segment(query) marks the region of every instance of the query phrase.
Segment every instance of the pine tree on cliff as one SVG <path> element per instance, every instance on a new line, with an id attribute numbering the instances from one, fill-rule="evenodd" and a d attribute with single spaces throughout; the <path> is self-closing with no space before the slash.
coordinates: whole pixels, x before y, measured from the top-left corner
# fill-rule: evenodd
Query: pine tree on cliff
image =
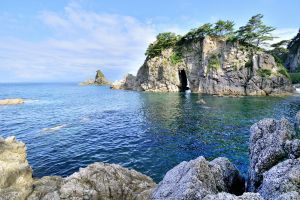
<path id="1" fill-rule="evenodd" d="M 262 14 L 258 14 L 256 15 L 251 17 L 247 24 L 244 26 L 240 27 L 238 31 L 237 32 L 237 37 L 240 41 L 251 44 L 257 47 L 261 46 L 263 43 L 264 45 L 266 41 L 273 40 L 275 37 L 270 33 L 276 29 L 274 27 L 265 25 L 262 20 L 263 16 Z"/>

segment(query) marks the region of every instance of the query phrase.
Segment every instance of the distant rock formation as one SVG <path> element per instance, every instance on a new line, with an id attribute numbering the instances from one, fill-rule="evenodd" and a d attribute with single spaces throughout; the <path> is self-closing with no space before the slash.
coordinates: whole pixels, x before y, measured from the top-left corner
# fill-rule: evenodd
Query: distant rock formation
<path id="1" fill-rule="evenodd" d="M 22 99 L 2 99 L 4 100 L 0 100 L 0 105 L 10 105 L 23 104 L 25 101 Z"/>
<path id="2" fill-rule="evenodd" d="M 162 181 L 157 185 L 148 177 L 134 170 L 130 170 L 115 164 L 94 163 L 65 178 L 57 176 L 48 176 L 37 179 L 32 179 L 32 171 L 26 159 L 26 146 L 21 142 L 17 142 L 13 136 L 6 139 L 0 138 L 0 200 L 45 200 L 76 199 L 147 200 L 175 200 L 179 199 L 226 200 L 298 200 L 300 196 L 300 140 L 295 137 L 299 134 L 300 112 L 295 117 L 296 122 L 294 126 L 285 119 L 278 120 L 270 119 L 264 119 L 253 125 L 250 130 L 250 157 L 249 178 L 246 182 L 235 166 L 226 158 L 217 158 L 209 162 L 202 156 L 188 162 L 184 161 L 167 172 Z"/>
<path id="3" fill-rule="evenodd" d="M 139 70 L 133 83 L 128 84 L 125 79 L 124 84 L 131 85 L 123 88 L 142 91 L 167 92 L 173 92 L 184 91 L 189 89 L 193 92 L 198 93 L 225 95 L 272 95 L 287 94 L 294 91 L 291 82 L 287 77 L 285 69 L 277 64 L 271 55 L 259 50 L 254 50 L 245 46 L 241 45 L 237 42 L 230 42 L 223 39 L 206 36 L 196 41 L 186 43 L 182 45 L 182 56 L 181 60 L 174 60 L 175 51 L 171 48 L 163 50 L 160 55 L 151 58 L 147 58 L 142 66 Z"/>
<path id="4" fill-rule="evenodd" d="M 296 71 L 297 69 L 300 70 L 300 28 L 298 33 L 292 40 L 288 45 L 288 47 L 289 53 L 285 62 L 285 64 L 288 70 L 292 72 Z"/>
<path id="5" fill-rule="evenodd" d="M 90 85 L 110 85 L 110 83 L 105 77 L 101 70 L 97 70 L 96 73 L 96 75 L 94 80 L 90 79 L 80 83 L 79 85 L 83 86 Z"/>

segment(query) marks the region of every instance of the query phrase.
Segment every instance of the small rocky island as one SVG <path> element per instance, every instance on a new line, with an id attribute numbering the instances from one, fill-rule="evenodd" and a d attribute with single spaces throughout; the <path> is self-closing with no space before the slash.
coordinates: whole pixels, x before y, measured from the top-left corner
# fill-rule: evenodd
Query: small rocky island
<path id="1" fill-rule="evenodd" d="M 83 82 L 80 83 L 81 86 L 92 85 L 110 85 L 110 83 L 106 78 L 102 71 L 101 70 L 97 70 L 96 73 L 95 79 L 94 80 L 90 79 L 92 80 L 87 80 Z"/>
<path id="2" fill-rule="evenodd" d="M 17 141 L 14 137 L 0 138 L 0 199 L 5 200 L 45 200 L 76 199 L 147 200 L 180 200 L 184 199 L 222 200 L 298 200 L 300 196 L 300 141 L 297 137 L 300 129 L 300 111 L 296 116 L 294 125 L 285 119 L 278 120 L 270 119 L 264 119 L 253 125 L 250 130 L 250 162 L 248 178 L 243 177 L 235 166 L 226 158 L 222 157 L 209 161 L 200 156 L 194 160 L 182 162 L 169 171 L 158 185 L 149 177 L 134 170 L 127 169 L 116 164 L 94 163 L 67 177 L 53 176 L 47 176 L 40 178 L 33 178 L 31 168 L 26 158 L 26 147 L 24 143 Z"/>
<path id="3" fill-rule="evenodd" d="M 262 15 L 257 15 L 252 17 L 246 25 L 241 27 L 234 35 L 232 27 L 234 23 L 230 21 L 219 21 L 214 25 L 208 23 L 203 25 L 196 29 L 193 29 L 184 36 L 180 36 L 173 33 L 162 33 L 157 36 L 157 40 L 152 44 L 150 44 L 146 52 L 147 57 L 144 63 L 138 71 L 136 76 L 131 75 L 127 76 L 123 82 L 119 82 L 113 85 L 113 88 L 143 91 L 166 92 L 175 92 L 189 90 L 195 93 L 200 93 L 220 95 L 255 95 L 259 96 L 272 95 L 283 95 L 292 93 L 294 90 L 289 73 L 284 65 L 285 59 L 287 68 L 294 70 L 300 66 L 300 53 L 299 39 L 295 39 L 288 45 L 289 49 L 293 49 L 289 55 L 286 55 L 288 50 L 283 48 L 279 45 L 275 45 L 273 50 L 267 50 L 261 47 L 262 40 L 257 38 L 249 38 L 245 30 L 257 31 L 254 26 L 253 22 L 262 23 Z M 268 33 L 265 38 L 272 38 L 272 36 Z M 263 25 L 270 30 L 274 28 Z M 225 25 L 232 28 L 224 28 Z"/>

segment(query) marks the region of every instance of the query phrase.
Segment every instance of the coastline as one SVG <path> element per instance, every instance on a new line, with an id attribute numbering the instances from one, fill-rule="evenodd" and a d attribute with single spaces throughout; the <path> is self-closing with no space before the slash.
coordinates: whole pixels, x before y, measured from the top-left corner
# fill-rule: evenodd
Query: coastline
<path id="1" fill-rule="evenodd" d="M 15 136 L 0 140 L 2 175 L 0 179 L 0 198 L 5 199 L 63 199 L 67 198 L 86 199 L 102 198 L 107 199 L 150 199 L 154 200 L 171 199 L 250 199 L 291 199 L 299 197 L 300 189 L 297 184 L 300 180 L 299 170 L 300 166 L 300 142 L 298 132 L 300 128 L 300 111 L 295 118 L 295 125 L 290 124 L 286 119 L 277 120 L 271 119 L 263 119 L 252 126 L 250 130 L 250 160 L 249 177 L 245 180 L 235 166 L 226 158 L 217 158 L 209 162 L 202 156 L 190 161 L 184 161 L 167 172 L 163 180 L 157 185 L 148 177 L 134 170 L 129 170 L 118 165 L 112 164 L 94 163 L 65 178 L 56 176 L 37 179 L 32 179 L 32 170 L 26 158 L 26 147 L 24 143 L 16 141 Z"/>

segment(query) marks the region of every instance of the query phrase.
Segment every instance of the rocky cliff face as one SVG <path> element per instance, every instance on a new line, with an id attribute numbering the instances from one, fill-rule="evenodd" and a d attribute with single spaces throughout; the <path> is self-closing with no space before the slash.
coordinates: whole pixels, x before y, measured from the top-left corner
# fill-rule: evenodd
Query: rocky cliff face
<path id="1" fill-rule="evenodd" d="M 289 53 L 287 58 L 285 64 L 288 70 L 292 72 L 300 69 L 300 28 L 299 31 L 297 35 L 293 38 L 291 42 L 288 46 Z"/>
<path id="2" fill-rule="evenodd" d="M 147 58 L 145 62 L 138 72 L 135 82 L 132 87 L 127 89 L 146 91 L 165 91 L 172 92 L 183 91 L 189 88 L 192 92 L 199 93 L 226 95 L 273 95 L 289 93 L 293 91 L 290 80 L 286 77 L 285 70 L 277 65 L 273 57 L 270 55 L 260 51 L 255 51 L 241 45 L 223 40 L 219 38 L 212 38 L 208 36 L 195 42 L 191 42 L 187 43 L 182 46 L 182 56 L 181 60 L 174 60 L 174 49 L 167 49 L 162 51 L 161 55 L 151 58 Z"/>

